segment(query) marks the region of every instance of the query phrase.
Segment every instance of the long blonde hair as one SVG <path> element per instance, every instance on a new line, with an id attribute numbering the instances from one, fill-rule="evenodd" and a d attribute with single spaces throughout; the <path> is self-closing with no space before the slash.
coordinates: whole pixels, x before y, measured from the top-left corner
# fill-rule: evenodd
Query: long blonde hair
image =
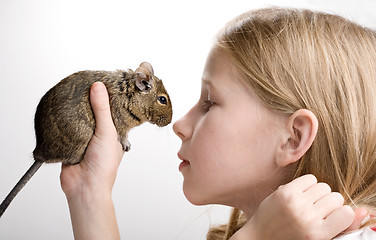
<path id="1" fill-rule="evenodd" d="M 316 115 L 319 125 L 317 136 L 311 147 L 298 163 L 295 178 L 311 172 L 321 181 L 328 183 L 334 191 L 341 193 L 345 199 L 345 203 L 354 206 L 360 205 L 375 209 L 376 205 L 376 44 L 376 32 L 334 15 L 306 10 L 269 8 L 245 13 L 229 22 L 219 34 L 216 45 L 224 51 L 237 66 L 245 82 L 269 108 L 288 114 L 292 113 L 299 109 L 308 109 Z M 229 225 L 212 228 L 207 235 L 207 239 L 229 239 L 236 230 L 243 226 L 245 222 L 244 215 L 234 208 Z"/>

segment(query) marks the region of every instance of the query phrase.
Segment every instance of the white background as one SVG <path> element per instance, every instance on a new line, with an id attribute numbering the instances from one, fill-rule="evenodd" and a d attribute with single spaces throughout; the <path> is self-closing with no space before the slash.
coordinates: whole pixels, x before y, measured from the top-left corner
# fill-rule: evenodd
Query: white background
<path id="1" fill-rule="evenodd" d="M 148 1 L 144 0 L 122 1 L 108 0 L 104 1 L 56 0 L 0 0 L 0 199 L 2 200 L 33 162 L 31 154 L 35 145 L 33 118 L 37 104 L 44 93 L 61 79 L 79 70 L 99 70 L 134 69 L 143 61 L 149 61 L 153 65 L 156 75 L 162 79 L 172 98 L 175 122 L 198 100 L 200 89 L 200 79 L 206 57 L 216 32 L 229 20 L 247 10 L 267 6 L 289 6 L 323 10 L 339 14 L 370 27 L 376 28 L 376 1 L 285 0 L 263 1 L 259 0 L 203 1 Z M 185 198 L 182 192 L 182 177 L 178 170 L 179 161 L 176 156 L 181 141 L 173 134 L 172 125 L 161 129 L 147 123 L 130 132 L 131 151 L 124 156 L 113 192 L 113 196 L 122 238 L 131 240 L 144 239 L 204 239 L 210 225 L 227 222 L 229 208 L 218 206 L 193 207 Z M 43 166 L 16 198 L 0 220 L 0 239 L 73 239 L 68 207 L 59 182 L 60 164 Z"/>

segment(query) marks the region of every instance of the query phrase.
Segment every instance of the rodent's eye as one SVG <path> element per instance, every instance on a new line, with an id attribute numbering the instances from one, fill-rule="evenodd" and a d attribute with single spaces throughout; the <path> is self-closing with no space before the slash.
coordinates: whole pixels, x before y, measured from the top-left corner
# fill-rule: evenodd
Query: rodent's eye
<path id="1" fill-rule="evenodd" d="M 164 96 L 158 96 L 158 99 L 159 103 L 164 104 L 162 105 L 167 105 L 167 98 Z"/>

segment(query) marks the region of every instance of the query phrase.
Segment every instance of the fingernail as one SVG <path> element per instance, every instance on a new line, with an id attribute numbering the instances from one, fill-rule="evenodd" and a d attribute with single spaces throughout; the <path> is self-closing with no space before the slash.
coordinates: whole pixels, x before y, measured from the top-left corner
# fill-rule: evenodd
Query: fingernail
<path id="1" fill-rule="evenodd" d="M 98 93 L 98 92 L 102 91 L 102 90 L 104 86 L 105 85 L 101 82 L 96 82 L 91 86 L 93 87 L 91 87 L 94 93 Z"/>

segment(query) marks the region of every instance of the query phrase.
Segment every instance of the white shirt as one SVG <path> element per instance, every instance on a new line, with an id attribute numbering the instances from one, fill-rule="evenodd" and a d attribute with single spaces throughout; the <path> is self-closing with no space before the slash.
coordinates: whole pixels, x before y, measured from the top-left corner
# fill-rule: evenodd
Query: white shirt
<path id="1" fill-rule="evenodd" d="M 357 230 L 347 234 L 334 238 L 334 240 L 376 240 L 376 228 L 362 228 L 364 229 Z"/>

